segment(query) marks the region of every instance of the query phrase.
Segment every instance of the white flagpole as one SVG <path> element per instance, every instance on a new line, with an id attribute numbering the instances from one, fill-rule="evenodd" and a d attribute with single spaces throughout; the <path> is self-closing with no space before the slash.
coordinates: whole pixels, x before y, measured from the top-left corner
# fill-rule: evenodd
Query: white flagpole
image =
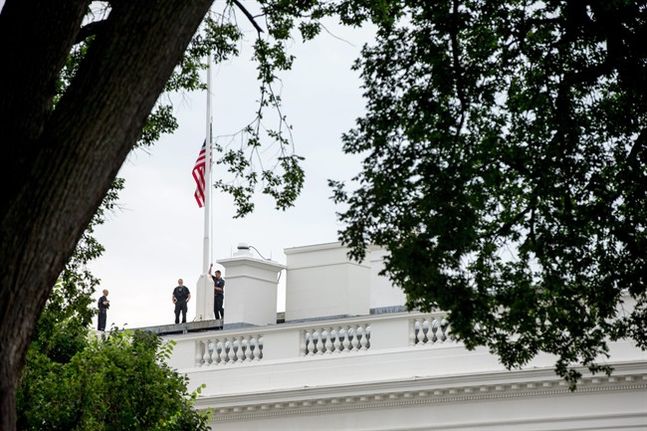
<path id="1" fill-rule="evenodd" d="M 215 318 L 213 309 L 214 303 L 214 294 L 213 281 L 207 274 L 211 259 L 210 254 L 211 246 L 210 242 L 211 212 L 211 195 L 212 185 L 211 181 L 212 149 L 211 122 L 211 100 L 212 96 L 211 79 L 211 65 L 212 61 L 209 53 L 207 61 L 208 62 L 207 73 L 207 99 L 206 114 L 205 157 L 205 179 L 204 202 L 204 226 L 203 249 L 203 264 L 202 273 L 197 284 L 196 315 L 195 320 L 210 320 Z"/>
<path id="2" fill-rule="evenodd" d="M 209 53 L 207 61 L 208 61 L 207 74 L 207 95 L 206 118 L 206 133 L 205 138 L 206 142 L 205 149 L 205 184 L 204 217 L 203 259 L 203 274 L 207 274 L 209 268 L 210 260 L 209 251 L 210 253 L 210 218 L 211 214 L 210 210 L 211 204 L 211 175 L 212 153 L 211 118 L 211 57 Z"/>

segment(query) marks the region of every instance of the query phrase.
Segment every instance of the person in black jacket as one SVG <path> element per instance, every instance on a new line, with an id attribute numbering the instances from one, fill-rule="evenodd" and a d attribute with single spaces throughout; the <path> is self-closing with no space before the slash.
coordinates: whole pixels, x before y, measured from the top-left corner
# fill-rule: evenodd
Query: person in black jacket
<path id="1" fill-rule="evenodd" d="M 215 319 L 224 319 L 224 310 L 223 306 L 224 300 L 224 294 L 225 280 L 221 276 L 221 271 L 217 270 L 215 271 L 215 275 L 211 275 L 213 264 L 211 264 L 209 268 L 208 275 L 212 277 L 214 285 L 214 315 Z"/>
<path id="2" fill-rule="evenodd" d="M 173 290 L 172 300 L 175 305 L 175 323 L 178 324 L 180 312 L 182 313 L 182 323 L 186 323 L 187 304 L 191 297 L 189 289 L 183 285 L 183 280 L 178 278 L 178 286 Z"/>
<path id="3" fill-rule="evenodd" d="M 110 302 L 107 298 L 109 291 L 106 289 L 102 290 L 103 296 L 99 298 L 97 305 L 98 307 L 98 325 L 97 329 L 100 331 L 105 331 L 106 322 L 107 318 L 107 310 L 110 306 Z"/>

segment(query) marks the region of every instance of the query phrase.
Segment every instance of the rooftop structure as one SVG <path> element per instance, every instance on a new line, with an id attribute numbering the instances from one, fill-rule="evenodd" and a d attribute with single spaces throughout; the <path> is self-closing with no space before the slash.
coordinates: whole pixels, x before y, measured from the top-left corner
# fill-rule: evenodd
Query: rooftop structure
<path id="1" fill-rule="evenodd" d="M 349 262 L 346 249 L 338 243 L 286 248 L 287 265 L 256 258 L 245 247 L 232 257 L 217 261 L 225 267 L 226 288 L 224 329 L 217 330 L 221 322 L 207 320 L 158 330 L 177 343 L 170 364 L 189 376 L 192 387 L 206 384 L 196 406 L 213 411 L 212 428 L 219 430 L 559 430 L 617 430 L 634 431 L 647 429 L 647 354 L 625 341 L 611 344 L 611 362 L 615 369 L 611 377 L 585 375 L 574 394 L 553 371 L 554 357 L 540 356 L 522 370 L 508 371 L 485 349 L 470 351 L 451 337 L 451 327 L 443 313 L 408 312 L 404 310 L 405 295 L 378 273 L 383 269 L 383 250 L 371 250 L 364 263 Z M 276 302 L 279 277 L 286 277 L 286 301 L 283 323 L 277 323 Z M 180 333 L 168 334 L 174 328 Z"/>

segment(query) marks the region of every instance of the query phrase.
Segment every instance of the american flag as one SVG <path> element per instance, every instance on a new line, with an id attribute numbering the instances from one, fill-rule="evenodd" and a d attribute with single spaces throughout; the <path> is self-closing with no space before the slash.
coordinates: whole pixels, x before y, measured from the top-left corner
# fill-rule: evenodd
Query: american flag
<path id="1" fill-rule="evenodd" d="M 196 200 L 199 207 L 202 208 L 205 202 L 205 177 L 206 155 L 206 140 L 202 146 L 197 159 L 193 168 L 192 173 L 194 179 L 196 183 L 196 190 L 194 196 Z"/>

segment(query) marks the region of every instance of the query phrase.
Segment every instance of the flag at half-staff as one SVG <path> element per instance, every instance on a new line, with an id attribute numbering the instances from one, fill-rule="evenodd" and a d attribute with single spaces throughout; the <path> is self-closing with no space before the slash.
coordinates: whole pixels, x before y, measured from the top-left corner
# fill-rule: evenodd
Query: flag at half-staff
<path id="1" fill-rule="evenodd" d="M 192 173 L 194 179 L 196 183 L 196 189 L 194 195 L 196 202 L 201 209 L 205 204 L 205 177 L 206 155 L 206 140 L 202 146 L 197 159 L 193 168 Z"/>

